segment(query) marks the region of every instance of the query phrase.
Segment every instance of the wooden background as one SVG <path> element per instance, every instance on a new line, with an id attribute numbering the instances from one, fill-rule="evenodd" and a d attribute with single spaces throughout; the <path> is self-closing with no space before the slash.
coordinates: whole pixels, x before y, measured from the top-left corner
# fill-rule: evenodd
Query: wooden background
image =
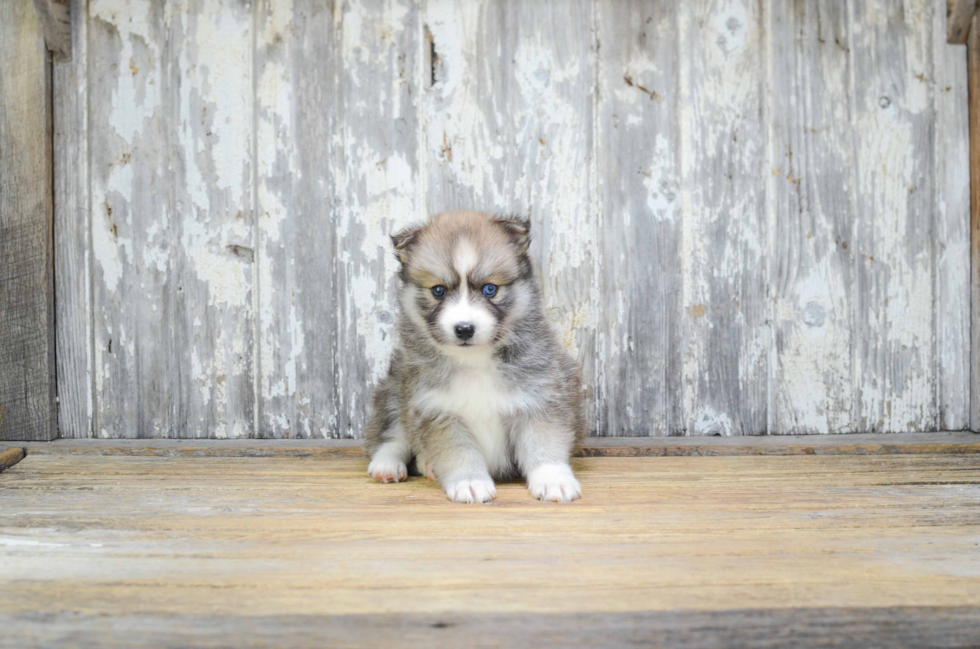
<path id="1" fill-rule="evenodd" d="M 358 437 L 367 416 L 369 394 L 392 348 L 396 264 L 387 234 L 439 210 L 470 208 L 530 214 L 549 314 L 584 369 L 589 410 L 598 435 L 763 434 L 954 430 L 970 428 L 970 246 L 966 55 L 964 46 L 947 45 L 945 0 L 737 0 L 725 1 L 315 0 L 74 0 L 72 62 L 54 64 L 55 210 L 59 425 L 64 437 Z"/>

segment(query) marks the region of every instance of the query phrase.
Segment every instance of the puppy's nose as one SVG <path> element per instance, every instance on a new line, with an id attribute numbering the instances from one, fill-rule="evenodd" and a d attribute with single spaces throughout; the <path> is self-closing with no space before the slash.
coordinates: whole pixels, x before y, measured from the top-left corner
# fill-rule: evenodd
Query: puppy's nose
<path id="1" fill-rule="evenodd" d="M 464 341 L 468 340 L 473 337 L 475 330 L 474 324 L 469 323 L 460 323 L 455 326 L 455 333 L 458 338 Z"/>

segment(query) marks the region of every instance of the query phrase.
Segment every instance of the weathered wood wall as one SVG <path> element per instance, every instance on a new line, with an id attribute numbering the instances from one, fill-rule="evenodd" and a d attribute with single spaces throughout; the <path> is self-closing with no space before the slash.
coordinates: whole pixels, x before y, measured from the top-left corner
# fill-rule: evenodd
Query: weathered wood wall
<path id="1" fill-rule="evenodd" d="M 53 246 L 51 70 L 40 24 L 30 0 L 4 0 L 0 5 L 0 439 L 48 441 L 56 436 Z"/>
<path id="2" fill-rule="evenodd" d="M 395 265 L 386 234 L 440 210 L 473 208 L 530 214 L 548 310 L 568 347 L 583 363 L 590 414 L 600 435 L 741 434 L 961 429 L 970 427 L 970 241 L 965 48 L 946 44 L 945 0 L 699 0 L 695 1 L 511 0 L 254 0 L 74 0 L 73 61 L 55 66 L 55 125 L 61 136 L 56 163 L 61 434 L 76 437 L 359 437 L 371 387 L 385 368 L 395 314 Z"/>

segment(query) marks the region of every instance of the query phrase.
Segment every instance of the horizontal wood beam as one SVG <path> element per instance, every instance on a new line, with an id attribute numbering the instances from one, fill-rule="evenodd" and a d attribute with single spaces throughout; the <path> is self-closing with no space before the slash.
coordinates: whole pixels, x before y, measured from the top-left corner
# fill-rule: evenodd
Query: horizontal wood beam
<path id="1" fill-rule="evenodd" d="M 33 0 L 38 19 L 41 25 L 46 45 L 59 61 L 70 61 L 72 57 L 72 50 L 70 8 L 69 0 Z"/>
<path id="2" fill-rule="evenodd" d="M 586 457 L 610 456 L 615 457 L 675 456 L 804 455 L 980 454 L 980 435 L 967 432 L 936 432 L 932 433 L 718 437 L 586 438 L 578 455 Z M 28 454 L 214 457 L 365 457 L 362 441 L 345 439 L 270 440 L 132 439 L 124 440 L 62 439 L 54 442 L 21 444 Z"/>
<path id="3" fill-rule="evenodd" d="M 947 41 L 951 44 L 963 44 L 967 42 L 968 37 L 971 27 L 971 22 L 976 11 L 980 0 L 947 0 Z"/>

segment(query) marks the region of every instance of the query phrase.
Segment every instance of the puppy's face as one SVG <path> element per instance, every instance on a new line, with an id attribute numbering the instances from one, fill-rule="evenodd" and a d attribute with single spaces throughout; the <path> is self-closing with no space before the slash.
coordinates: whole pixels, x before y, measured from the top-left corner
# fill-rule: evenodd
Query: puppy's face
<path id="1" fill-rule="evenodd" d="M 530 238 L 530 223 L 524 220 L 472 212 L 454 212 L 434 216 L 426 226 L 407 229 L 392 237 L 400 261 L 404 295 L 402 304 L 409 317 L 449 354 L 457 355 L 494 346 L 506 339 L 512 323 L 522 315 L 528 302 L 532 279 L 532 267 L 526 253 Z"/>

